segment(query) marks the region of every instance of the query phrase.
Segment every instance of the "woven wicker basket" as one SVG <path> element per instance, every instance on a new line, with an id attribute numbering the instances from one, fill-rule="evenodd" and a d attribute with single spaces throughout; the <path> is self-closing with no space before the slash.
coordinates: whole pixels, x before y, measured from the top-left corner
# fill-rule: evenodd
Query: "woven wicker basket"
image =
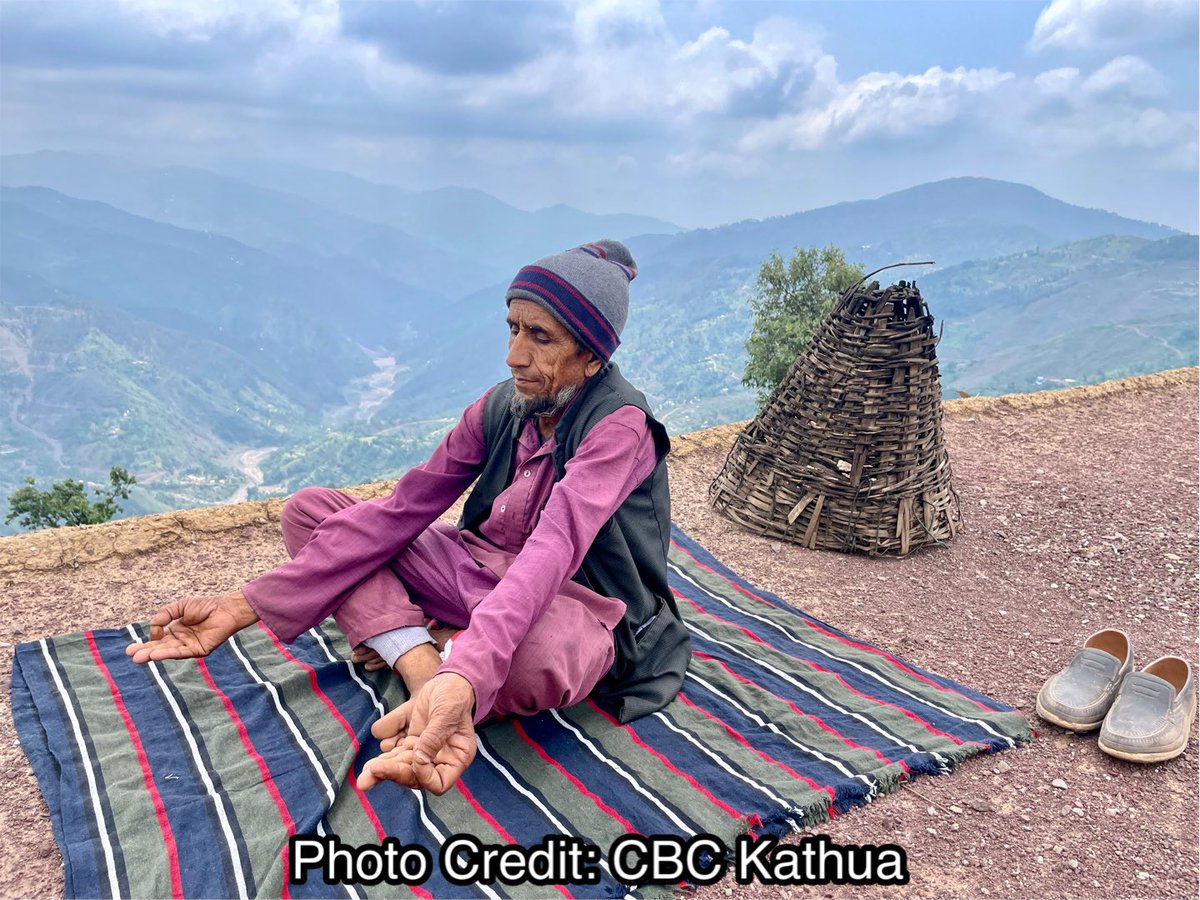
<path id="1" fill-rule="evenodd" d="M 949 541 L 959 526 L 958 498 L 952 487 L 950 462 L 943 438 L 941 394 L 932 317 L 915 284 L 902 281 L 882 292 L 877 281 L 846 291 L 756 418 L 739 434 L 723 468 L 710 487 L 710 499 L 717 510 L 748 529 L 817 549 L 904 556 L 925 543 Z"/>

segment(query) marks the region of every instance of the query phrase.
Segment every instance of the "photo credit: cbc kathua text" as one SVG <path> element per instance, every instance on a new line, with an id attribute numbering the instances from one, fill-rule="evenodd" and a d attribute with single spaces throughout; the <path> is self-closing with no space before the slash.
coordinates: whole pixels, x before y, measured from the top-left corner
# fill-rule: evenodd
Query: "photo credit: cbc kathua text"
<path id="1" fill-rule="evenodd" d="M 783 843 L 773 837 L 738 836 L 731 846 L 713 835 L 703 834 L 687 838 L 665 835 L 624 834 L 605 849 L 573 836 L 549 835 L 533 846 L 486 843 L 471 835 L 453 834 L 434 855 L 428 848 L 389 837 L 379 844 L 348 845 L 337 836 L 300 835 L 289 838 L 289 882 L 304 885 L 310 877 L 332 884 L 375 884 L 422 885 L 436 874 L 453 885 L 486 884 L 595 885 L 606 875 L 626 885 L 714 884 L 729 875 L 738 884 L 798 885 L 811 884 L 859 884 L 906 885 L 909 879 L 906 851 L 898 845 L 838 845 L 822 834 L 806 836 L 793 843 Z"/>

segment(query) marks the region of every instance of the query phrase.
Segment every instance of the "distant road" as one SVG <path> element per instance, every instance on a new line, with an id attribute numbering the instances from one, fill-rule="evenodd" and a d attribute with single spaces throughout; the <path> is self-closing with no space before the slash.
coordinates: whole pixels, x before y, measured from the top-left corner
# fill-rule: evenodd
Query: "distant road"
<path id="1" fill-rule="evenodd" d="M 260 463 L 278 448 L 273 447 L 246 450 L 238 455 L 235 465 L 242 473 L 245 480 L 225 502 L 230 503 L 240 503 L 247 501 L 249 490 L 262 484 L 264 479 L 263 473 L 260 467 Z"/>

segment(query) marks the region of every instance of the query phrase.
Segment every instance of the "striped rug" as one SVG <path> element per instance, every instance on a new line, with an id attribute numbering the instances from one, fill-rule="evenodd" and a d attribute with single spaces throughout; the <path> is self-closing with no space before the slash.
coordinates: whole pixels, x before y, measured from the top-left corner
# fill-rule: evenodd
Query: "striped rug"
<path id="1" fill-rule="evenodd" d="M 712 834 L 730 846 L 740 833 L 778 834 L 825 821 L 920 774 L 943 774 L 971 755 L 1013 747 L 1030 736 L 1020 713 L 806 616 L 737 577 L 687 536 L 673 532 L 671 581 L 693 639 L 694 657 L 681 696 L 665 710 L 622 727 L 592 703 L 483 728 L 478 757 L 456 788 L 440 799 L 386 784 L 364 795 L 349 776 L 379 750 L 368 729 L 377 716 L 404 700 L 397 678 L 365 672 L 347 662 L 348 646 L 331 622 L 284 646 L 264 627 L 249 628 L 205 660 L 134 666 L 123 647 L 146 633 L 143 624 L 21 644 L 16 651 L 11 692 L 18 733 L 46 798 L 64 861 L 67 896 L 545 896 L 555 889 L 529 885 L 453 886 L 437 864 L 420 886 L 335 886 L 311 876 L 303 886 L 286 881 L 289 835 L 335 834 L 348 845 L 380 844 L 387 835 L 429 848 L 436 862 L 438 849 L 452 834 L 472 834 L 485 843 L 534 846 L 550 835 L 571 835 L 601 849 L 600 883 L 557 888 L 565 896 L 615 896 L 628 892 L 602 861 L 613 841 L 624 834 L 673 835 Z"/>

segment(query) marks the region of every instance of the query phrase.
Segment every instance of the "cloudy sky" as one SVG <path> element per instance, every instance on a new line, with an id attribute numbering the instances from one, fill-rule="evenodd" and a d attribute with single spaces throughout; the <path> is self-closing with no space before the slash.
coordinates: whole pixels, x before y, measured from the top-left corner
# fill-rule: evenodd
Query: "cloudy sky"
<path id="1" fill-rule="evenodd" d="M 202 163 L 219 158 L 281 159 L 345 171 L 411 188 L 476 186 L 528 210 L 561 202 L 598 212 L 640 212 L 692 227 L 783 214 L 957 175 L 980 175 L 1029 183 L 1055 197 L 1197 232 L 1197 0 L 917 0 L 826 2 L 579 0 L 564 2 L 356 2 L 340 0 L 0 0 L 0 153 L 48 148 L 95 151 L 155 163 Z"/>

